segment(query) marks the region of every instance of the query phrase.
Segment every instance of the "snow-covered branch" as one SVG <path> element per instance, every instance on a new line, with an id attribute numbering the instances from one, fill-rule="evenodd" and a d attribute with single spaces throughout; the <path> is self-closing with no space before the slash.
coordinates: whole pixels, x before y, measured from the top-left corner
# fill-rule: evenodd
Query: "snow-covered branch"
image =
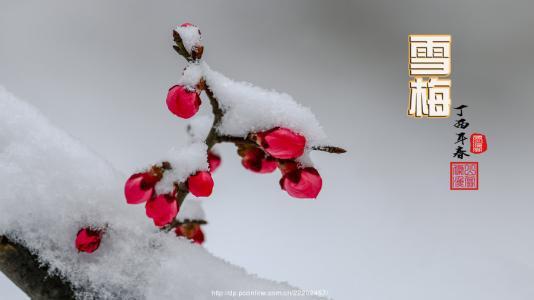
<path id="1" fill-rule="evenodd" d="M 2 186 L 0 193 L 0 270 L 33 299 L 68 299 L 72 296 L 81 299 L 210 299 L 212 290 L 294 290 L 290 285 L 259 278 L 212 255 L 197 244 L 203 241 L 202 231 L 196 226 L 205 223 L 205 217 L 197 199 L 185 199 L 175 220 L 181 223 L 171 235 L 155 229 L 153 223 L 137 210 L 124 204 L 123 184 L 125 176 L 114 169 L 106 161 L 61 130 L 55 127 L 33 107 L 19 100 L 0 86 L 0 179 Z M 97 249 L 91 253 L 81 252 L 76 247 L 75 239 L 81 227 L 106 228 Z M 88 244 L 81 249 L 91 249 Z"/>
<path id="2" fill-rule="evenodd" d="M 188 125 L 188 133 L 206 148 L 198 150 L 207 153 L 210 167 L 206 169 L 205 160 L 192 159 L 199 162 L 197 166 L 178 160 L 179 174 L 168 172 L 172 175 L 151 176 L 150 172 L 134 174 L 126 186 L 127 203 L 147 203 L 147 215 L 152 215 L 155 224 L 167 231 L 180 223 L 172 218 L 180 209 L 180 205 L 190 191 L 197 197 L 209 196 L 213 187 L 212 172 L 212 148 L 216 143 L 228 142 L 236 145 L 243 159 L 242 163 L 249 170 L 260 173 L 269 173 L 278 168 L 282 171 L 281 187 L 294 197 L 301 198 L 315 198 L 321 189 L 322 180 L 318 172 L 312 165 L 307 153 L 314 150 L 337 154 L 347 152 L 342 148 L 323 144 L 324 134 L 310 110 L 300 106 L 288 95 L 265 90 L 246 83 L 235 82 L 212 70 L 201 60 L 204 49 L 201 40 L 200 30 L 189 22 L 177 27 L 173 32 L 175 44 L 174 49 L 187 60 L 188 64 L 179 83 L 170 89 L 167 98 L 167 106 L 172 113 L 181 118 L 188 119 L 196 115 L 202 102 L 199 96 L 204 91 L 212 107 L 212 120 L 203 120 L 201 128 L 207 128 L 206 123 L 212 122 L 206 133 L 196 134 L 193 124 Z M 154 187 L 157 195 L 167 195 L 152 200 Z M 174 154 L 188 156 L 184 152 Z"/>
<path id="3" fill-rule="evenodd" d="M 235 144 L 243 166 L 254 173 L 281 172 L 280 187 L 294 198 L 310 199 L 319 196 L 323 182 L 308 154 L 314 150 L 343 154 L 343 149 L 328 145 L 325 134 L 312 112 L 294 101 L 291 96 L 230 79 L 212 69 L 201 59 L 204 49 L 198 28 L 186 22 L 174 30 L 175 50 L 189 62 L 179 82 L 169 90 L 166 102 L 170 111 L 177 116 L 186 119 L 192 118 L 189 130 L 192 142 L 184 148 L 171 150 L 168 156 L 144 170 L 129 177 L 122 190 L 123 176 L 103 160 L 66 134 L 54 127 L 32 107 L 16 99 L 0 87 L 0 181 L 4 184 L 0 196 L 0 269 L 32 297 L 68 298 L 73 296 L 84 299 L 184 299 L 207 298 L 210 290 L 289 290 L 291 286 L 258 278 L 213 256 L 199 246 L 205 239 L 201 226 L 207 222 L 198 201 L 187 196 L 209 197 L 215 184 L 211 175 L 222 161 L 213 147 L 218 143 L 229 142 Z M 200 108 L 202 91 L 206 94 L 212 109 L 212 116 L 195 116 Z M 128 204 L 144 204 L 147 218 L 124 205 L 124 196 Z"/>
<path id="4" fill-rule="evenodd" d="M 48 273 L 48 267 L 41 265 L 37 256 L 33 254 L 26 248 L 19 244 L 13 242 L 4 236 L 0 236 L 0 270 L 16 285 L 28 295 L 32 299 L 74 299 L 74 293 L 71 286 L 60 277 Z"/>

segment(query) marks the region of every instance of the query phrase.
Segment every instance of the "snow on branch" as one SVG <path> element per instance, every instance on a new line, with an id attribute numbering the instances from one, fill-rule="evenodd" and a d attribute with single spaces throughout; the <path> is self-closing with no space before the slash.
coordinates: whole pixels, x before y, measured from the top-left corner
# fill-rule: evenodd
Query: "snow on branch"
<path id="1" fill-rule="evenodd" d="M 30 105 L 20 101 L 0 87 L 0 180 L 3 188 L 0 194 L 0 259 L 0 270 L 29 295 L 36 299 L 65 299 L 73 295 L 81 299 L 199 299 L 211 297 L 210 290 L 284 290 L 295 289 L 289 285 L 259 278 L 210 254 L 200 246 L 190 243 L 187 238 L 176 238 L 197 230 L 189 224 L 175 233 L 167 234 L 154 229 L 153 224 L 133 207 L 124 204 L 122 185 L 124 176 L 113 169 L 106 161 L 54 126 Z M 81 227 L 106 228 L 98 249 L 92 253 L 80 252 L 76 249 L 74 239 Z M 200 224 L 205 217 L 197 204 L 190 204 L 188 199 L 178 217 L 183 222 L 194 219 Z M 197 236 L 190 237 L 196 242 L 202 237 Z"/>

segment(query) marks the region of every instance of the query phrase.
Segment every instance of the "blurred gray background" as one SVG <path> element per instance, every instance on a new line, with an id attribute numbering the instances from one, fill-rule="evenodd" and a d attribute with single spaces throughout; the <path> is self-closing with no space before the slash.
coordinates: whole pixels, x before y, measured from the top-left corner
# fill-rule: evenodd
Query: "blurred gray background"
<path id="1" fill-rule="evenodd" d="M 306 289 L 326 289 L 334 299 L 470 299 L 534 299 L 534 252 L 533 153 L 534 105 L 531 88 L 534 81 L 534 1 L 396 1 L 392 0 L 338 1 L 102 1 L 0 1 L 0 84 L 35 105 L 52 121 L 102 155 L 126 175 L 158 158 L 173 146 L 185 144 L 185 123 L 168 112 L 164 102 L 168 87 L 178 80 L 185 62 L 172 51 L 171 29 L 187 20 L 199 26 L 203 34 L 206 62 L 227 76 L 288 93 L 314 111 L 333 143 L 349 149 L 347 154 L 339 156 L 316 152 L 313 157 L 324 180 L 324 188 L 317 201 L 294 200 L 278 189 L 279 174 L 260 176 L 244 171 L 232 146 L 222 146 L 223 166 L 215 173 L 215 194 L 204 202 L 209 221 L 206 247 L 210 252 L 261 276 L 290 283 Z M 452 119 L 416 120 L 406 117 L 408 33 L 449 33 L 453 36 L 452 103 L 470 105 L 465 111 L 471 130 L 487 133 L 490 151 L 473 159 L 480 162 L 480 190 L 476 192 L 448 191 L 449 165 L 456 137 Z M 24 299 L 14 286 L 2 276 L 0 283 L 0 299 Z"/>

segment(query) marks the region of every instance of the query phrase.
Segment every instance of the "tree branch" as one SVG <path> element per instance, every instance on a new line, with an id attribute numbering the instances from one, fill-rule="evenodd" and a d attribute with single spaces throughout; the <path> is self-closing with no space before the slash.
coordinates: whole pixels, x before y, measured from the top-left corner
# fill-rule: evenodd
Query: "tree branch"
<path id="1" fill-rule="evenodd" d="M 208 147 L 209 151 L 215 144 L 219 142 L 219 137 L 217 133 L 217 128 L 220 124 L 223 114 L 223 112 L 220 107 L 218 102 L 213 93 L 209 87 L 204 80 L 203 84 L 207 95 L 210 101 L 211 107 L 212 105 L 212 110 L 214 117 L 213 123 L 208 135 L 206 138 L 205 142 Z"/>
<path id="2" fill-rule="evenodd" d="M 237 144 L 245 144 L 257 146 L 256 142 L 248 138 L 237 137 L 233 136 L 224 135 L 220 135 L 218 136 L 217 137 L 217 141 L 221 143 L 222 142 L 227 142 Z"/>
<path id="3" fill-rule="evenodd" d="M 257 143 L 250 138 L 248 137 L 245 138 L 225 135 L 221 135 L 217 136 L 217 142 L 227 142 L 236 144 L 240 144 L 257 145 Z M 334 154 L 341 154 L 346 152 L 346 150 L 340 147 L 334 146 L 324 145 L 320 145 L 322 146 L 313 146 L 308 149 L 326 152 Z"/>
<path id="4" fill-rule="evenodd" d="M 50 275 L 48 272 L 48 267 L 42 265 L 39 261 L 36 255 L 32 254 L 29 250 L 21 245 L 11 241 L 6 236 L 0 236 L 0 270 L 16 285 L 22 290 L 32 299 L 44 300 L 45 299 L 74 299 L 74 292 L 71 285 L 57 275 Z"/>
<path id="5" fill-rule="evenodd" d="M 256 142 L 249 137 L 245 138 L 218 134 L 217 129 L 221 122 L 224 113 L 221 108 L 218 101 L 209 86 L 203 78 L 198 85 L 200 89 L 205 91 L 210 101 L 214 118 L 211 128 L 205 140 L 205 142 L 209 151 L 216 143 L 227 142 L 233 143 L 237 145 L 244 144 L 256 145 Z M 178 32 L 173 31 L 173 37 L 175 44 L 173 47 L 175 51 L 190 63 L 200 60 L 203 52 L 203 47 L 201 46 L 199 53 L 191 54 L 186 50 L 182 40 Z M 310 149 L 324 152 L 339 154 L 347 152 L 343 148 L 332 146 L 315 146 L 310 148 Z M 186 185 L 181 182 L 177 188 L 178 192 L 176 196 L 176 200 L 179 208 L 189 192 Z M 162 230 L 168 232 L 181 224 L 176 218 L 173 222 L 162 228 Z M 187 129 L 190 134 L 191 129 L 189 125 Z"/>

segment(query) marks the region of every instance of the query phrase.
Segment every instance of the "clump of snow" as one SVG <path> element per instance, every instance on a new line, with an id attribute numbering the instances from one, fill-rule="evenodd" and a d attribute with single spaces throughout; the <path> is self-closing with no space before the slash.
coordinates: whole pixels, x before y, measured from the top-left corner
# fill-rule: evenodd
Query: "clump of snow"
<path id="1" fill-rule="evenodd" d="M 299 157 L 296 159 L 295 160 L 303 167 L 314 167 L 313 161 L 311 160 L 310 153 L 311 152 L 308 148 L 307 150 L 305 150 L 304 154 Z"/>
<path id="2" fill-rule="evenodd" d="M 203 77 L 216 97 L 224 113 L 222 120 L 217 129 L 221 134 L 243 137 L 252 132 L 264 131 L 276 127 L 285 127 L 303 135 L 307 138 L 307 146 L 312 146 L 324 144 L 326 140 L 326 135 L 311 110 L 297 103 L 290 95 L 258 87 L 246 82 L 235 81 L 213 70 L 205 62 L 192 62 L 186 67 L 178 83 L 193 89 Z M 205 118 L 197 118 L 191 121 L 191 126 L 195 131 L 198 126 L 202 133 L 197 137 L 206 136 L 212 124 Z M 206 130 L 206 134 L 204 136 L 202 130 Z"/>
<path id="3" fill-rule="evenodd" d="M 210 130 L 213 123 L 213 117 L 210 113 L 210 115 L 198 115 L 191 119 L 189 123 L 188 131 L 190 138 L 191 142 L 201 142 L 205 141 L 205 140 L 208 135 Z"/>
<path id="4" fill-rule="evenodd" d="M 151 220 L 145 216 L 143 207 L 126 205 L 123 193 L 123 186 L 127 177 L 118 173 L 105 161 L 60 130 L 54 127 L 31 106 L 16 99 L 0 86 L 0 181 L 2 185 L 0 192 L 0 235 L 5 235 L 30 249 L 51 271 L 61 275 L 70 281 L 77 290 L 77 297 L 84 299 L 211 299 L 211 290 L 257 290 L 266 291 L 295 289 L 289 285 L 261 279 L 210 254 L 203 248 L 169 234 L 162 233 L 154 227 Z M 76 233 L 81 227 L 88 226 L 108 226 L 99 249 L 91 254 L 77 252 L 74 245 Z"/>
<path id="5" fill-rule="evenodd" d="M 174 182 L 183 182 L 191 175 L 202 170 L 208 170 L 207 153 L 207 145 L 202 142 L 196 142 L 182 148 L 174 148 L 170 150 L 164 161 L 169 161 L 173 169 L 165 171 L 161 180 L 156 185 L 156 194 L 162 194 L 171 193 L 174 189 Z"/>
<path id="6" fill-rule="evenodd" d="M 197 27 L 193 25 L 188 25 L 190 26 L 176 26 L 175 30 L 180 36 L 182 40 L 184 46 L 190 55 L 192 52 L 193 47 L 194 47 L 201 44 L 201 34 L 198 28 L 199 27 Z"/>
<path id="7" fill-rule="evenodd" d="M 217 129 L 220 134 L 242 137 L 246 137 L 248 133 L 263 131 L 278 127 L 286 127 L 307 137 L 307 147 L 324 144 L 326 140 L 326 135 L 316 118 L 309 108 L 303 106 L 296 102 L 290 95 L 258 87 L 246 82 L 235 81 L 213 70 L 205 62 L 189 64 L 186 70 L 193 69 L 188 72 L 195 73 L 195 81 L 199 75 L 199 71 L 216 97 L 224 113 L 221 123 Z M 183 81 L 188 82 L 192 76 L 188 74 Z"/>
<path id="8" fill-rule="evenodd" d="M 182 204 L 179 212 L 177 217 L 178 221 L 183 222 L 187 220 L 190 221 L 206 221 L 205 213 L 202 207 L 200 199 L 187 198 Z"/>
<path id="9" fill-rule="evenodd" d="M 185 86 L 192 90 L 194 90 L 196 85 L 199 83 L 203 75 L 203 71 L 202 68 L 199 63 L 190 63 L 184 70 L 182 76 L 177 84 Z"/>

